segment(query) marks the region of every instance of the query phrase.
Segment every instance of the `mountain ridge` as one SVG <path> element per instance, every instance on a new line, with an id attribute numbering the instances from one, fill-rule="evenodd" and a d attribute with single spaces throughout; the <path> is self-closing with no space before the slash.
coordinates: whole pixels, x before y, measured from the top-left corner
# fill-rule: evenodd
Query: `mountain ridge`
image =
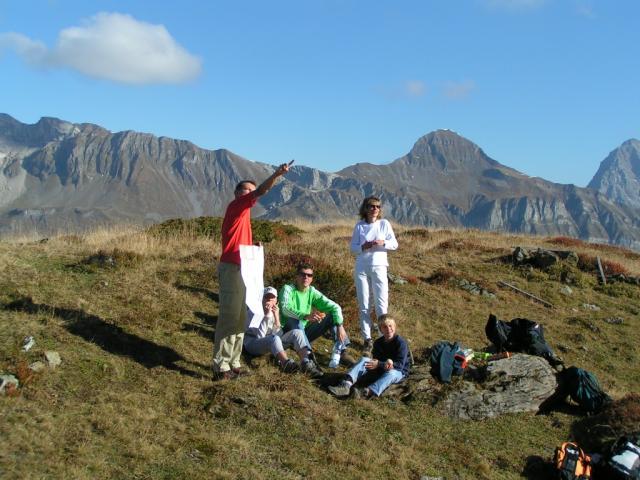
<path id="1" fill-rule="evenodd" d="M 34 125 L 23 124 L 5 114 L 0 119 L 0 234 L 30 229 L 83 228 L 98 223 L 151 223 L 169 218 L 223 214 L 237 181 L 247 178 L 264 179 L 273 171 L 274 166 L 248 160 L 226 149 L 204 150 L 187 141 L 132 131 L 112 132 L 91 123 L 74 124 L 47 116 Z M 450 130 L 437 130 L 419 138 L 407 154 L 385 165 L 355 164 L 333 173 L 297 165 L 264 197 L 254 211 L 254 216 L 272 219 L 302 219 L 313 220 L 355 218 L 362 198 L 373 194 L 382 196 L 387 217 L 404 224 L 446 227 L 465 227 L 548 235 L 568 235 L 603 243 L 611 242 L 640 249 L 640 227 L 636 211 L 627 205 L 613 203 L 594 190 L 559 184 L 528 176 L 489 157 L 478 145 Z"/>

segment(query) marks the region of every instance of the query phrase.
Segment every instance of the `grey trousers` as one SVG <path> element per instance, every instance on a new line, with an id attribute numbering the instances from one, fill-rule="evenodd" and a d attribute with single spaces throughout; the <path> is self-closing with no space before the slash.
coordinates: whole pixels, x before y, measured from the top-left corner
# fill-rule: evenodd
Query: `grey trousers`
<path id="1" fill-rule="evenodd" d="M 276 356 L 287 348 L 291 346 L 297 351 L 307 347 L 306 337 L 303 331 L 299 329 L 293 329 L 281 335 L 268 335 L 262 338 L 258 338 L 254 336 L 246 335 L 244 338 L 244 346 L 247 352 L 251 355 L 258 356 L 263 355 L 269 352 L 274 356 Z"/>
<path id="2" fill-rule="evenodd" d="M 219 311 L 218 320 L 216 324 L 213 354 L 213 371 L 223 372 L 228 371 L 232 368 L 237 368 L 241 366 L 240 360 L 242 349 L 246 316 L 246 308 L 245 304 L 246 288 L 241 275 L 240 266 L 232 263 L 221 262 L 218 267 L 219 287 Z"/>

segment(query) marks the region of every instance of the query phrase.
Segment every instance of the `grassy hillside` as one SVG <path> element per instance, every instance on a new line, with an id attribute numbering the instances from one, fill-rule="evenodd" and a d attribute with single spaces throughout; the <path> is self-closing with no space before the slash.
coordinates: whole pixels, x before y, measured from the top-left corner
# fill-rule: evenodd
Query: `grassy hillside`
<path id="1" fill-rule="evenodd" d="M 180 223 L 148 232 L 110 230 L 38 241 L 29 239 L 0 242 L 0 373 L 16 374 L 23 383 L 14 395 L 0 397 L 0 475 L 4 478 L 136 478 L 232 478 L 326 479 L 345 478 L 519 478 L 536 457 L 550 458 L 556 445 L 580 432 L 582 418 L 569 412 L 546 415 L 518 414 L 480 422 L 450 420 L 432 405 L 390 398 L 338 401 L 301 375 L 282 375 L 269 361 L 259 361 L 251 376 L 229 383 L 212 383 L 210 371 L 212 344 L 218 308 L 216 266 L 220 250 L 218 239 L 207 237 L 208 230 Z M 618 248 L 589 245 L 578 241 L 463 231 L 397 228 L 400 248 L 390 256 L 390 272 L 408 279 L 408 284 L 390 286 L 391 311 L 400 319 L 399 332 L 410 340 L 415 357 L 438 340 L 456 340 L 477 350 L 487 345 L 483 329 L 490 312 L 505 320 L 523 316 L 544 324 L 548 342 L 567 363 L 593 371 L 607 391 L 617 400 L 639 389 L 640 287 L 624 283 L 599 286 L 593 266 L 598 255 L 612 271 L 640 274 L 640 255 Z M 352 225 L 296 225 L 297 229 L 263 224 L 268 280 L 280 287 L 299 258 L 311 258 L 316 266 L 316 282 L 343 305 L 350 337 L 360 343 L 351 273 L 354 263 L 348 249 Z M 549 271 L 514 266 L 505 259 L 517 245 L 576 251 L 581 259 L 580 268 L 564 264 Z M 34 374 L 26 366 L 42 358 L 45 349 L 60 352 L 63 365 Z M 497 284 L 502 279 L 555 305 L 549 309 Z M 495 298 L 474 295 L 457 286 L 463 278 L 496 294 Z M 37 344 L 26 353 L 19 349 L 25 335 L 34 335 Z M 317 350 L 325 365 L 330 343 L 322 338 Z M 545 478 L 535 467 L 524 472 L 528 478 Z M 563 281 L 571 283 L 572 294 L 562 294 Z M 607 323 L 610 318 L 622 318 L 622 324 Z"/>

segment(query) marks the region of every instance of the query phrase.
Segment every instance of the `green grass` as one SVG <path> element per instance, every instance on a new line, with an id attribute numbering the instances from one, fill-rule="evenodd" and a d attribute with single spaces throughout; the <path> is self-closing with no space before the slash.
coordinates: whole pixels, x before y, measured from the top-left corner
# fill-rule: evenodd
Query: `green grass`
<path id="1" fill-rule="evenodd" d="M 46 243 L 0 243 L 0 372 L 20 373 L 25 382 L 17 397 L 0 397 L 0 439 L 0 475 L 4 478 L 154 479 L 265 478 L 300 479 L 439 477 L 469 479 L 520 479 L 528 461 L 536 458 L 551 459 L 555 446 L 587 428 L 586 419 L 558 412 L 543 417 L 523 413 L 480 422 L 451 420 L 418 396 L 409 403 L 386 397 L 373 401 L 338 401 L 301 375 L 283 375 L 266 359 L 257 362 L 251 376 L 228 384 L 212 383 L 209 370 L 217 309 L 216 261 L 220 246 L 215 233 L 199 235 L 181 223 L 169 234 L 132 232 L 53 238 Z M 399 230 L 400 249 L 390 255 L 391 273 L 422 280 L 448 271 L 497 293 L 496 300 L 475 296 L 446 281 L 428 283 L 421 280 L 391 287 L 391 310 L 399 320 L 399 332 L 410 340 L 415 355 L 439 340 L 456 340 L 474 349 L 485 347 L 484 326 L 490 312 L 505 320 L 522 316 L 543 323 L 548 342 L 568 363 L 592 371 L 615 399 L 639 390 L 638 363 L 640 288 L 629 284 L 598 285 L 595 274 L 561 266 L 548 272 L 518 269 L 499 260 L 517 244 L 558 249 L 558 245 L 543 238 L 503 236 L 475 231 Z M 289 231 L 295 234 L 276 235 L 266 244 L 268 282 L 285 282 L 299 257 L 312 258 L 321 288 L 341 301 L 350 337 L 359 342 L 355 297 L 351 277 L 353 262 L 347 248 L 351 225 L 305 225 L 295 229 L 275 223 L 264 231 Z M 578 243 L 569 248 L 621 264 L 637 275 L 640 270 L 640 259 L 623 250 Z M 43 350 L 58 350 L 64 363 L 57 369 L 25 377 L 25 365 L 42 358 Z M 504 280 L 555 304 L 552 310 L 496 285 Z M 101 251 L 120 259 L 113 268 L 86 262 Z M 577 276 L 571 296 L 559 294 L 567 270 Z M 36 346 L 26 353 L 18 347 L 26 334 L 36 337 Z M 317 348 L 320 359 L 326 361 L 330 342 L 321 338 Z M 604 322 L 608 317 L 623 317 L 622 326 Z M 584 303 L 599 305 L 599 311 L 585 310 Z M 546 478 L 535 471 L 526 478 Z"/>

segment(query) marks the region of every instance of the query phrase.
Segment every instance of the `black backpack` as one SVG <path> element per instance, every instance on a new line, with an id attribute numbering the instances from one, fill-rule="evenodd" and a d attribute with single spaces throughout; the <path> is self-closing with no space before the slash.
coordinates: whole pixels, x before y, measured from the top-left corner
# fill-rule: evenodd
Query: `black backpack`
<path id="1" fill-rule="evenodd" d="M 511 333 L 511 327 L 505 322 L 497 319 L 496 315 L 490 314 L 485 328 L 485 332 L 488 339 L 496 348 L 498 352 L 505 351 L 509 349 L 509 337 Z"/>
<path id="2" fill-rule="evenodd" d="M 605 407 L 613 401 L 601 388 L 596 378 L 592 373 L 577 367 L 569 367 L 558 374 L 559 387 L 564 395 L 570 395 L 573 400 L 588 414 L 598 413 Z"/>
<path id="3" fill-rule="evenodd" d="M 543 357 L 553 366 L 557 364 L 562 363 L 560 359 L 556 357 L 544 338 L 544 329 L 542 325 L 530 320 L 522 318 L 518 318 L 514 319 L 509 322 L 505 322 L 497 319 L 496 315 L 490 314 L 489 319 L 485 327 L 485 332 L 490 342 L 496 347 L 497 351 L 503 351 L 520 352 Z"/>
<path id="4" fill-rule="evenodd" d="M 610 457 L 608 461 L 608 465 L 611 471 L 611 477 L 617 480 L 640 480 L 640 432 L 636 432 L 629 435 L 624 435 L 618 438 L 611 448 Z"/>

